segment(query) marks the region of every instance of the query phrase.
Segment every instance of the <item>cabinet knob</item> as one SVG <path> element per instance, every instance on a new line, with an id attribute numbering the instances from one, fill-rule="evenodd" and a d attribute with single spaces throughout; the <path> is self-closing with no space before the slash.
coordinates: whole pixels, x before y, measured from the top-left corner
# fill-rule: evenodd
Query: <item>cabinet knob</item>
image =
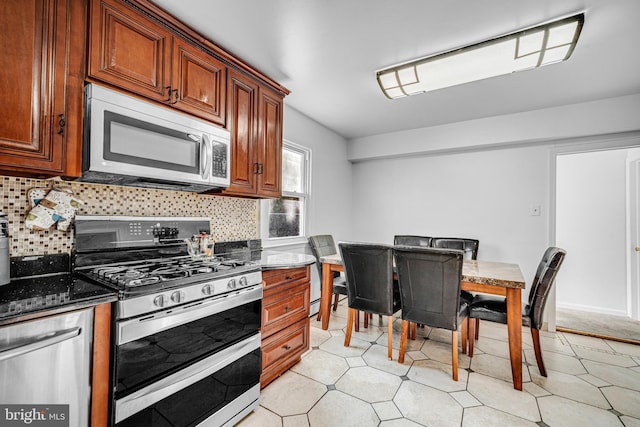
<path id="1" fill-rule="evenodd" d="M 284 308 L 285 312 L 287 312 L 291 310 L 292 309 L 288 306 L 285 306 Z"/>
<path id="2" fill-rule="evenodd" d="M 290 350 L 291 348 L 291 346 L 290 345 L 286 345 L 282 347 L 286 350 Z"/>

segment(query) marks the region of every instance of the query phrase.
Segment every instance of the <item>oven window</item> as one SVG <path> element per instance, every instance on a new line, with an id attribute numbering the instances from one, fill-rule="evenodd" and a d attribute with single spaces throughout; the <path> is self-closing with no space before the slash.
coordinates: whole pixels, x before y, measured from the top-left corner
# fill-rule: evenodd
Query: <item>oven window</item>
<path id="1" fill-rule="evenodd" d="M 121 345 L 116 348 L 115 370 L 116 380 L 115 398 L 118 399 L 204 358 L 259 332 L 261 315 L 261 301 L 258 300 L 215 314 Z"/>
<path id="2" fill-rule="evenodd" d="M 260 348 L 244 356 L 213 374 L 150 406 L 117 424 L 118 427 L 143 427 L 150 426 L 157 427 L 172 426 L 179 427 L 196 425 L 221 409 L 260 382 L 261 358 Z"/>

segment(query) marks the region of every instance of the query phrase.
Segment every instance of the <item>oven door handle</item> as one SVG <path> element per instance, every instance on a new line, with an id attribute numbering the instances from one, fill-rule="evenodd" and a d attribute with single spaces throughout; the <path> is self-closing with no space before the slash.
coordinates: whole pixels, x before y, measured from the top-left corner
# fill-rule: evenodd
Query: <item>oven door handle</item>
<path id="1" fill-rule="evenodd" d="M 257 333 L 251 337 L 183 369 L 146 387 L 115 401 L 115 418 L 117 423 L 163 399 L 211 375 L 253 351 L 260 348 L 261 340 L 261 334 Z"/>
<path id="2" fill-rule="evenodd" d="M 262 285 L 252 287 L 243 289 L 217 297 L 186 305 L 175 307 L 144 317 L 124 321 L 116 323 L 116 344 L 120 345 L 202 318 L 248 303 L 262 299 Z"/>

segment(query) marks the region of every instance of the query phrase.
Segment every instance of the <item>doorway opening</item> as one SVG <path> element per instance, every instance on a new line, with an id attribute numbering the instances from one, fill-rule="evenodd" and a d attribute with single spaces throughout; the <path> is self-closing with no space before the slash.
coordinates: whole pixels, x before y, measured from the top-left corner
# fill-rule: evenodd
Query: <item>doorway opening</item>
<path id="1" fill-rule="evenodd" d="M 640 246 L 638 227 L 638 196 L 640 173 L 640 139 L 637 135 L 630 145 L 628 140 L 622 147 L 590 147 L 579 149 L 558 150 L 555 155 L 555 244 L 566 249 L 568 254 L 562 269 L 558 275 L 555 291 L 555 329 L 629 342 L 640 343 L 639 290 L 638 260 L 640 253 L 635 251 L 635 247 Z"/>

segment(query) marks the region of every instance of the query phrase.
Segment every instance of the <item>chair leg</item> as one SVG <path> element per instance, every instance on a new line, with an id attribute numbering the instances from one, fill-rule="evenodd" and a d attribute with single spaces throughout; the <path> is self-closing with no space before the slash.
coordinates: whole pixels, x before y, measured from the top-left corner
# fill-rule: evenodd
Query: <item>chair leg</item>
<path id="1" fill-rule="evenodd" d="M 359 314 L 360 316 L 360 311 L 356 310 L 355 313 L 355 331 L 358 332 L 359 332 L 360 326 L 360 321 Z"/>
<path id="2" fill-rule="evenodd" d="M 399 364 L 403 364 L 406 351 L 408 334 L 409 332 L 409 321 L 403 320 L 402 323 L 402 328 L 400 345 L 398 362 Z"/>
<path id="3" fill-rule="evenodd" d="M 393 321 L 393 316 L 391 315 L 392 316 L 388 316 L 388 360 L 392 360 L 392 341 Z"/>
<path id="4" fill-rule="evenodd" d="M 315 320 L 320 321 L 321 319 L 321 315 L 322 311 L 323 310 L 319 309 L 317 315 L 317 319 Z"/>
<path id="5" fill-rule="evenodd" d="M 368 328 L 369 324 L 370 313 L 364 312 L 364 327 L 365 329 Z"/>
<path id="6" fill-rule="evenodd" d="M 474 345 L 474 338 L 475 332 L 474 332 L 476 325 L 477 327 L 477 322 L 479 319 L 475 318 L 477 319 L 469 319 L 468 342 L 468 355 L 469 357 L 473 357 Z"/>
<path id="7" fill-rule="evenodd" d="M 467 353 L 467 346 L 468 330 L 469 320 L 468 322 L 468 317 L 465 317 L 462 323 L 461 328 L 461 343 L 462 353 L 465 354 Z"/>
<path id="8" fill-rule="evenodd" d="M 458 347 L 457 343 L 458 339 L 458 331 L 452 331 L 452 376 L 454 381 L 458 381 Z"/>
<path id="9" fill-rule="evenodd" d="M 475 320 L 475 340 L 478 340 L 479 338 L 479 334 L 480 320 L 481 319 L 477 318 Z"/>
<path id="10" fill-rule="evenodd" d="M 547 377 L 547 375 L 542 356 L 540 341 L 539 330 L 534 328 L 531 328 L 532 339 L 534 347 L 535 356 L 540 373 L 543 377 Z"/>
<path id="11" fill-rule="evenodd" d="M 417 339 L 416 338 L 417 322 L 411 322 L 411 339 L 413 340 Z"/>
<path id="12" fill-rule="evenodd" d="M 337 309 L 339 297 L 339 294 L 334 294 L 334 298 L 333 309 L 334 313 Z"/>
<path id="13" fill-rule="evenodd" d="M 346 331 L 345 335 L 344 346 L 348 347 L 350 345 L 350 341 L 352 333 L 352 331 L 354 323 L 354 317 L 357 316 L 357 310 L 350 308 L 348 310 L 348 318 Z"/>

